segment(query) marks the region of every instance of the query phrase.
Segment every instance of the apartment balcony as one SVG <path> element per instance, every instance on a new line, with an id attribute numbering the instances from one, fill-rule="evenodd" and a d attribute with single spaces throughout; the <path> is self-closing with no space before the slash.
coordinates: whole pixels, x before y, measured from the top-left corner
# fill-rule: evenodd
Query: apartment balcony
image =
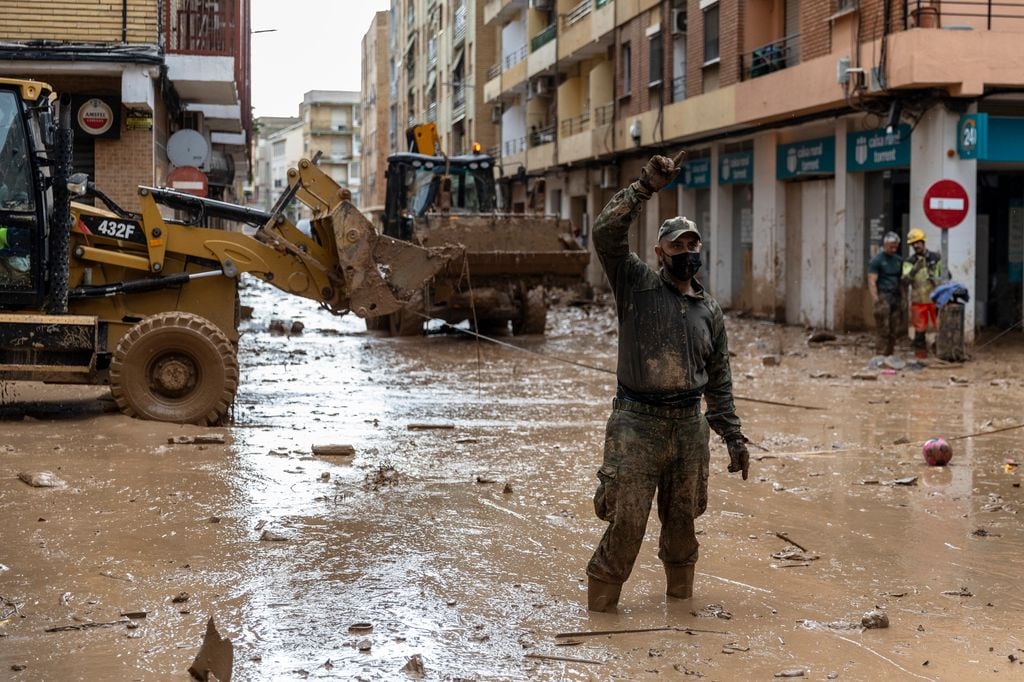
<path id="1" fill-rule="evenodd" d="M 796 65 L 799 61 L 799 54 L 800 34 L 794 34 L 758 47 L 749 53 L 741 55 L 741 76 L 744 80 L 755 78 Z"/>
<path id="2" fill-rule="evenodd" d="M 494 24 L 501 24 L 508 21 L 525 8 L 527 7 L 527 0 L 489 0 L 484 6 L 484 24 L 488 26 Z"/>
<path id="3" fill-rule="evenodd" d="M 181 98 L 186 101 L 218 105 L 242 104 L 238 85 L 248 82 L 247 44 L 249 28 L 246 21 L 243 35 L 242 7 L 237 0 L 229 0 L 216 4 L 193 0 L 164 0 L 164 10 L 167 21 L 165 32 L 167 74 Z M 243 109 L 248 111 L 247 100 Z"/>
<path id="4" fill-rule="evenodd" d="M 582 0 L 561 17 L 562 24 L 558 43 L 558 57 L 563 59 L 573 54 L 593 40 L 590 23 L 590 17 L 593 7 L 593 0 Z"/>
<path id="5" fill-rule="evenodd" d="M 436 122 L 437 118 L 437 102 L 433 102 L 428 104 L 425 117 L 427 122 Z"/>
<path id="6" fill-rule="evenodd" d="M 466 88 L 464 84 L 460 83 L 455 85 L 452 97 L 452 123 L 456 122 L 465 116 L 466 112 Z"/>
<path id="7" fill-rule="evenodd" d="M 557 24 L 552 24 L 533 37 L 530 43 L 530 52 L 527 58 L 527 75 L 531 77 L 549 70 L 554 66 L 557 56 L 556 47 L 557 41 L 553 40 L 557 34 Z"/>
<path id="8" fill-rule="evenodd" d="M 484 102 L 489 103 L 495 101 L 500 96 L 502 89 L 501 69 L 500 64 L 494 64 L 488 71 L 487 80 L 484 86 L 484 94 L 483 96 Z"/>
<path id="9" fill-rule="evenodd" d="M 671 84 L 671 90 L 672 102 L 674 103 L 683 101 L 686 97 L 686 80 L 685 76 L 679 76 L 672 79 Z"/>
<path id="10" fill-rule="evenodd" d="M 510 138 L 503 141 L 501 146 L 500 163 L 503 169 L 504 175 L 514 174 L 520 166 L 526 167 L 526 137 Z"/>
<path id="11" fill-rule="evenodd" d="M 453 44 L 457 45 L 465 40 L 467 25 L 467 10 L 464 4 L 456 9 L 454 13 L 453 26 Z"/>
<path id="12" fill-rule="evenodd" d="M 589 111 L 586 111 L 581 114 L 571 118 L 567 118 L 560 121 L 560 138 L 569 137 L 590 129 L 591 115 Z"/>
<path id="13" fill-rule="evenodd" d="M 528 171 L 532 172 L 545 170 L 555 165 L 555 144 L 552 142 L 530 147 L 527 151 L 526 167 Z"/>

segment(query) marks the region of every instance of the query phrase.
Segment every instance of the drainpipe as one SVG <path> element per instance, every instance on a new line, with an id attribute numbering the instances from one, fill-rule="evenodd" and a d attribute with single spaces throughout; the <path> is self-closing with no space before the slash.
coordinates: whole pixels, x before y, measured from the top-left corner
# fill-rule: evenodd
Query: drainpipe
<path id="1" fill-rule="evenodd" d="M 128 9 L 128 0 L 122 0 L 122 25 L 121 40 L 122 44 L 127 44 L 127 31 Z"/>

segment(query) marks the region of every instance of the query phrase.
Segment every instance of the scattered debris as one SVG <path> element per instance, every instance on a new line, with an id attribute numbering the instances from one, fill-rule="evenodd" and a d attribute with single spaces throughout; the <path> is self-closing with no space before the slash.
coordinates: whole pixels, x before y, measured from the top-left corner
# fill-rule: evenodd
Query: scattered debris
<path id="1" fill-rule="evenodd" d="M 479 443 L 479 439 L 475 438 L 467 437 L 465 438 L 459 438 L 455 440 L 455 443 L 460 444 L 470 444 Z"/>
<path id="2" fill-rule="evenodd" d="M 369 622 L 357 622 L 350 625 L 347 631 L 352 634 L 370 634 L 373 630 L 373 625 Z"/>
<path id="3" fill-rule="evenodd" d="M 476 475 L 476 484 L 493 484 L 497 481 L 485 477 L 480 475 Z"/>
<path id="4" fill-rule="evenodd" d="M 323 472 L 322 472 L 320 476 L 320 480 L 324 482 L 329 482 L 331 477 L 331 476 L 330 472 L 325 471 Z"/>
<path id="5" fill-rule="evenodd" d="M 119 580 L 127 582 L 134 582 L 134 577 L 129 573 L 118 573 L 108 570 L 100 571 L 99 575 L 112 579 Z"/>
<path id="6" fill-rule="evenodd" d="M 371 489 L 376 490 L 382 487 L 397 484 L 400 479 L 400 475 L 393 465 L 387 462 L 383 462 L 373 473 L 367 475 L 365 485 Z"/>
<path id="7" fill-rule="evenodd" d="M 190 444 L 201 445 L 222 444 L 226 444 L 226 436 L 222 434 L 210 434 L 206 435 L 182 436 L 168 437 L 167 444 Z"/>
<path id="8" fill-rule="evenodd" d="M 555 635 L 555 639 L 570 639 L 621 634 L 632 634 L 656 632 L 684 632 L 688 634 L 696 634 L 700 633 L 709 634 L 732 635 L 732 633 L 725 631 L 690 628 L 691 627 L 669 626 L 633 629 L 626 629 L 570 632 L 559 633 Z"/>
<path id="9" fill-rule="evenodd" d="M 18 478 L 23 482 L 33 487 L 42 488 L 62 488 L 66 487 L 66 483 L 50 471 L 26 471 L 18 473 Z"/>
<path id="10" fill-rule="evenodd" d="M 830 332 L 821 330 L 822 331 L 814 331 L 808 336 L 807 341 L 809 344 L 816 343 L 822 343 L 836 340 L 837 339 L 836 335 Z"/>
<path id="11" fill-rule="evenodd" d="M 289 323 L 284 320 L 273 318 L 268 325 L 268 329 L 272 334 L 281 335 L 298 335 L 302 333 L 304 329 L 304 324 L 300 321 L 294 320 Z"/>
<path id="12" fill-rule="evenodd" d="M 407 430 L 451 430 L 455 429 L 455 425 L 451 423 L 411 423 L 407 425 Z"/>
<path id="13" fill-rule="evenodd" d="M 889 627 L 889 617 L 885 612 L 878 610 L 873 610 L 864 614 L 861 620 L 862 626 L 866 629 L 883 629 Z"/>
<path id="14" fill-rule="evenodd" d="M 826 371 L 816 371 L 809 374 L 810 378 L 817 379 L 830 379 L 837 378 L 836 375 Z"/>
<path id="15" fill-rule="evenodd" d="M 726 610 L 721 604 L 709 604 L 699 611 L 691 611 L 691 615 L 702 618 L 718 618 L 728 620 L 732 618 L 732 614 Z"/>
<path id="16" fill-rule="evenodd" d="M 240 305 L 239 310 L 239 314 L 240 320 L 248 320 L 252 319 L 254 311 L 254 306 L 244 305 Z"/>
<path id="17" fill-rule="evenodd" d="M 904 436 L 898 438 L 893 441 L 893 445 L 901 445 L 910 443 L 910 439 Z"/>
<path id="18" fill-rule="evenodd" d="M 777 366 L 781 364 L 781 356 L 777 355 L 763 355 L 761 361 L 763 366 L 770 367 Z"/>
<path id="19" fill-rule="evenodd" d="M 372 642 L 368 639 L 361 639 L 357 644 L 357 649 L 361 652 L 369 652 L 372 648 Z"/>
<path id="20" fill-rule="evenodd" d="M 290 540 L 290 538 L 284 535 L 268 529 L 264 529 L 260 537 L 260 541 L 282 542 Z"/>
<path id="21" fill-rule="evenodd" d="M 983 528 L 978 528 L 971 533 L 972 536 L 979 537 L 1001 537 L 1000 534 L 993 533 Z"/>
<path id="22" fill-rule="evenodd" d="M 606 662 L 605 661 L 590 659 L 557 656 L 541 654 L 531 654 L 533 653 L 524 655 L 525 658 L 543 660 L 582 663 L 602 665 Z"/>
<path id="23" fill-rule="evenodd" d="M 942 594 L 947 596 L 968 597 L 973 597 L 973 595 L 965 585 L 958 590 L 953 590 L 943 591 Z"/>
<path id="24" fill-rule="evenodd" d="M 44 632 L 52 633 L 53 632 L 76 631 L 98 628 L 115 626 L 129 624 L 130 620 L 126 618 L 122 618 L 115 621 L 103 622 L 93 622 L 93 621 L 57 626 L 45 629 Z"/>
<path id="25" fill-rule="evenodd" d="M 893 482 L 894 485 L 905 486 L 912 486 L 917 484 L 918 476 L 911 476 L 895 479 Z"/>
<path id="26" fill-rule="evenodd" d="M 171 603 L 176 604 L 184 603 L 188 601 L 190 597 L 189 593 L 183 591 L 177 595 L 172 598 Z"/>
<path id="27" fill-rule="evenodd" d="M 869 373 L 856 373 L 851 375 L 851 379 L 855 380 L 870 381 L 878 381 L 878 375 Z"/>
<path id="28" fill-rule="evenodd" d="M 507 495 L 515 493 L 513 487 L 510 482 L 506 482 L 503 489 L 502 493 Z"/>
<path id="29" fill-rule="evenodd" d="M 202 682 L 208 682 L 211 672 L 219 682 L 230 682 L 233 670 L 233 644 L 229 639 L 220 635 L 212 617 L 207 622 L 206 631 L 200 649 L 188 671 L 193 678 Z"/>
<path id="30" fill-rule="evenodd" d="M 349 444 L 322 444 L 320 445 L 312 445 L 311 450 L 313 455 L 327 457 L 354 457 L 355 453 L 355 447 Z"/>
<path id="31" fill-rule="evenodd" d="M 792 678 L 805 677 L 806 671 L 802 669 L 791 669 L 778 672 L 777 671 L 774 675 L 775 678 Z"/>
<path id="32" fill-rule="evenodd" d="M 425 668 L 421 654 L 416 654 L 411 657 L 408 660 L 401 670 L 401 672 L 411 676 L 422 677 L 425 673 Z"/>
<path id="33" fill-rule="evenodd" d="M 736 643 L 730 643 L 723 646 L 722 651 L 723 654 L 729 654 L 729 655 L 740 652 L 745 652 L 749 651 L 749 647 L 745 647 L 741 646 Z"/>
<path id="34" fill-rule="evenodd" d="M 820 558 L 818 555 L 809 553 L 794 547 L 791 547 L 779 552 L 774 553 L 771 555 L 774 559 L 800 562 L 816 560 Z"/>
<path id="35" fill-rule="evenodd" d="M 146 611 L 131 611 L 129 612 L 124 612 L 119 615 L 131 619 L 145 619 L 149 613 Z"/>
<path id="36" fill-rule="evenodd" d="M 807 548 L 798 543 L 794 541 L 785 534 L 780 532 L 774 532 L 775 536 L 784 541 L 796 547 L 805 552 L 810 551 Z"/>

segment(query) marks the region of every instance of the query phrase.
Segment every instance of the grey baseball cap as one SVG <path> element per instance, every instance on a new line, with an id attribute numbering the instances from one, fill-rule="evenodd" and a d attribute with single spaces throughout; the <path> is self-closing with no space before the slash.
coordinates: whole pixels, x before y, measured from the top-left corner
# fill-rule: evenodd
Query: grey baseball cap
<path id="1" fill-rule="evenodd" d="M 691 233 L 701 240 L 701 236 L 694 221 L 682 216 L 678 216 L 667 220 L 662 224 L 659 230 L 658 237 L 659 242 L 663 239 L 674 241 L 687 233 Z"/>

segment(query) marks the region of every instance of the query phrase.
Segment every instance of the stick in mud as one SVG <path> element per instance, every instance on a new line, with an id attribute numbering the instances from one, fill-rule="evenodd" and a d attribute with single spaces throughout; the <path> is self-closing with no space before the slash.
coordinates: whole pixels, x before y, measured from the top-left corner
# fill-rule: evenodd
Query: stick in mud
<path id="1" fill-rule="evenodd" d="M 127 618 L 106 622 L 92 622 L 72 624 L 47 628 L 44 632 L 52 632 L 75 631 L 93 628 L 106 627 L 121 625 L 126 625 L 132 621 Z"/>
<path id="2" fill-rule="evenodd" d="M 664 626 L 662 627 L 593 631 L 586 631 L 559 633 L 555 635 L 555 639 L 582 637 L 589 637 L 619 634 L 635 634 L 653 632 L 675 631 L 679 632 L 713 634 L 732 635 L 733 633 L 726 631 L 722 631 L 674 626 Z"/>
<path id="3" fill-rule="evenodd" d="M 605 661 L 589 659 L 538 654 L 526 654 L 524 658 L 555 661 L 572 662 L 603 665 Z"/>
<path id="4" fill-rule="evenodd" d="M 774 534 L 780 539 L 791 544 L 792 545 L 805 552 L 810 552 L 807 548 L 797 543 L 783 533 L 775 532 Z"/>

